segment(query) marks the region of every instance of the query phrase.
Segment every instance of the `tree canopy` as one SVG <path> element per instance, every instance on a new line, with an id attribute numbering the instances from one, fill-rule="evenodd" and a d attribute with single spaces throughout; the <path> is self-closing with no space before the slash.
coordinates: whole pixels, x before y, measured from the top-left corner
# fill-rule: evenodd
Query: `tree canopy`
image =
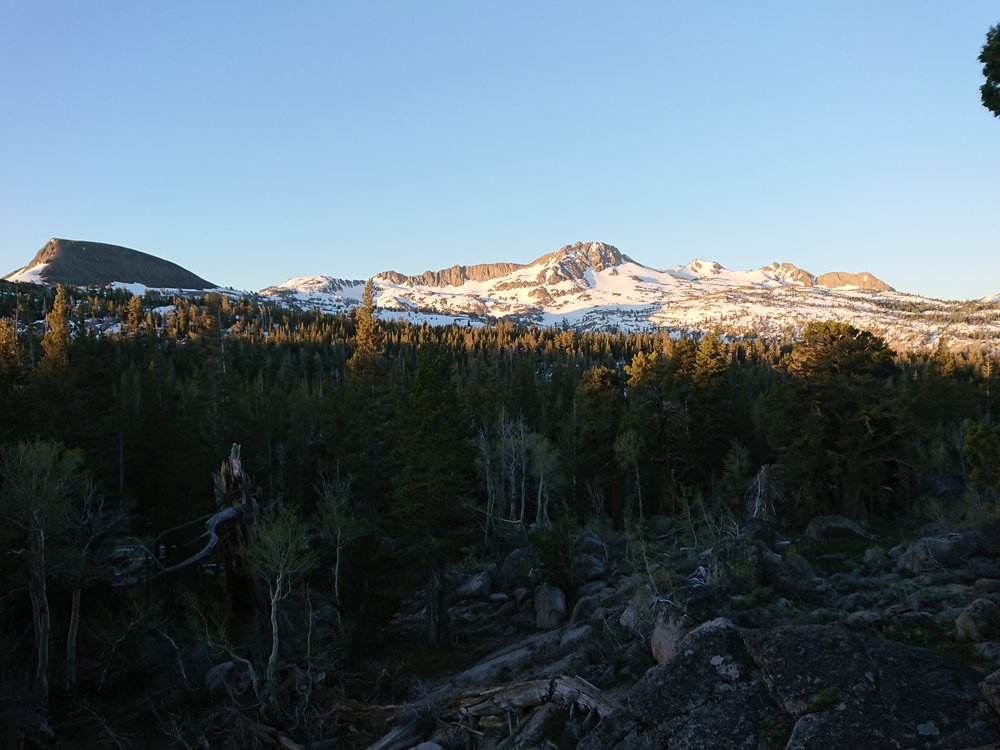
<path id="1" fill-rule="evenodd" d="M 980 55 L 978 59 L 983 65 L 983 72 L 985 80 L 981 87 L 982 104 L 996 116 L 1000 118 L 1000 23 L 990 28 Z"/>

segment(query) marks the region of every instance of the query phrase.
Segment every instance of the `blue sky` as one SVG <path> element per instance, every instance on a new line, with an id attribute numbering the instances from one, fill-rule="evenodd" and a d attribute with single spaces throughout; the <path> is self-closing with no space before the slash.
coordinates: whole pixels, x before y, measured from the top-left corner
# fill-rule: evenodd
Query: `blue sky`
<path id="1" fill-rule="evenodd" d="M 980 65 L 976 60 L 989 26 L 1000 21 L 996 2 L 837 1 L 821 2 L 383 2 L 41 2 L 0 0 L 0 274 L 21 266 L 52 236 L 122 244 L 167 258 L 217 283 L 254 290 L 292 276 L 321 274 L 360 279 L 390 268 L 411 274 L 459 263 L 529 260 L 573 241 L 607 241 L 644 264 L 663 269 L 699 257 L 739 270 L 787 260 L 815 272 L 868 270 L 902 290 L 946 298 L 974 298 L 1000 291 L 1000 121 L 979 105 Z"/>

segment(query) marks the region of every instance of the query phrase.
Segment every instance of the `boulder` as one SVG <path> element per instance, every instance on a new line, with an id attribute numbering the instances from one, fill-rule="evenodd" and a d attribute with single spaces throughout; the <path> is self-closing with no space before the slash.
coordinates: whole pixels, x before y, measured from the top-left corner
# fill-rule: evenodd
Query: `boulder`
<path id="1" fill-rule="evenodd" d="M 679 611 L 673 609 L 659 615 L 650 638 L 651 651 L 655 661 L 659 664 L 665 664 L 678 655 L 680 643 L 689 629 L 687 618 Z"/>
<path id="2" fill-rule="evenodd" d="M 721 618 L 704 623 L 693 630 L 680 643 L 676 657 L 671 662 L 651 668 L 630 692 L 627 698 L 627 709 L 641 723 L 648 726 L 656 726 L 666 721 L 685 715 L 706 704 L 712 697 L 731 692 L 738 685 L 748 682 L 753 669 L 740 636 L 740 629 L 727 619 Z"/>
<path id="3" fill-rule="evenodd" d="M 925 537 L 912 541 L 900 556 L 896 564 L 897 570 L 902 573 L 914 576 L 945 567 L 954 567 L 960 565 L 965 559 L 979 552 L 981 540 L 976 533 L 951 533 L 953 534 Z"/>
<path id="4" fill-rule="evenodd" d="M 876 688 L 864 650 L 864 644 L 857 636 L 833 627 L 818 625 L 804 625 L 745 632 L 743 638 L 748 652 L 786 713 L 799 715 L 848 700 L 852 700 L 873 693 Z"/>
<path id="5" fill-rule="evenodd" d="M 455 594 L 459 600 L 468 599 L 486 599 L 490 596 L 492 584 L 492 576 L 490 570 L 486 570 L 481 572 L 467 577 L 457 588 Z"/>
<path id="6" fill-rule="evenodd" d="M 692 620 L 698 623 L 717 618 L 721 616 L 725 616 L 728 603 L 728 598 L 724 590 L 718 586 L 713 585 L 693 586 L 685 599 L 684 612 Z"/>
<path id="7" fill-rule="evenodd" d="M 866 573 L 873 574 L 879 574 L 886 573 L 892 568 L 893 564 L 887 552 L 881 547 L 875 546 L 867 549 L 864 554 L 863 561 L 863 568 Z"/>
<path id="8" fill-rule="evenodd" d="M 985 678 L 980 686 L 983 694 L 989 706 L 998 714 L 1000 714 L 1000 671 L 995 671 Z"/>
<path id="9" fill-rule="evenodd" d="M 638 631 L 642 621 L 642 617 L 638 609 L 634 606 L 630 604 L 623 610 L 618 623 L 630 633 L 635 633 Z"/>
<path id="10" fill-rule="evenodd" d="M 665 748 L 692 750 L 705 747 L 818 749 L 917 748 L 928 750 L 995 746 L 1000 739 L 1000 723 L 984 696 L 1000 694 L 1000 674 L 979 686 L 976 672 L 930 651 L 883 640 L 866 641 L 829 625 L 788 626 L 754 631 L 742 630 L 722 618 L 697 627 L 681 640 L 673 658 L 648 670 L 628 694 L 623 708 L 606 717 L 579 745 L 586 750 L 627 750 Z"/>
<path id="11" fill-rule="evenodd" d="M 574 556 L 572 580 L 587 583 L 593 582 L 603 578 L 607 573 L 607 567 L 603 561 L 596 556 L 591 554 L 583 553 Z"/>
<path id="12" fill-rule="evenodd" d="M 849 747 L 853 750 L 896 748 L 901 747 L 894 739 L 894 731 L 890 718 L 885 716 L 876 696 L 872 695 L 853 699 L 832 710 L 818 711 L 804 715 L 796 722 L 784 750 L 842 750 Z"/>
<path id="13" fill-rule="evenodd" d="M 248 689 L 251 681 L 249 672 L 243 665 L 237 666 L 234 661 L 226 661 L 212 667 L 205 673 L 204 680 L 205 686 L 210 696 L 214 699 L 220 699 L 241 693 Z"/>
<path id="14" fill-rule="evenodd" d="M 532 548 L 516 548 L 508 555 L 502 564 L 496 576 L 497 581 L 509 589 L 524 585 L 529 582 L 531 568 L 537 563 L 537 556 Z"/>
<path id="15" fill-rule="evenodd" d="M 986 593 L 1000 593 L 1000 579 L 992 578 L 978 578 L 973 585 L 976 590 Z"/>
<path id="16" fill-rule="evenodd" d="M 1000 642 L 992 641 L 986 642 L 975 644 L 975 650 L 980 659 L 992 665 L 1000 665 Z"/>
<path id="17" fill-rule="evenodd" d="M 878 693 L 884 714 L 891 722 L 891 735 L 900 746 L 907 748 L 936 748 L 942 750 L 988 746 L 1000 742 L 1000 725 L 985 700 L 979 685 L 981 676 L 970 667 L 944 657 L 932 650 L 912 647 L 886 640 L 872 640 L 865 645 L 872 672 L 878 684 Z"/>
<path id="18" fill-rule="evenodd" d="M 813 541 L 824 541 L 842 538 L 851 538 L 872 539 L 873 535 L 859 522 L 839 515 L 825 515 L 812 519 L 806 529 L 806 536 Z"/>
<path id="19" fill-rule="evenodd" d="M 987 599 L 979 598 L 968 605 L 957 617 L 955 623 L 955 635 L 958 640 L 966 640 L 976 642 L 991 641 L 1000 635 L 1000 606 Z"/>
<path id="20" fill-rule="evenodd" d="M 536 586 L 534 593 L 534 601 L 536 617 L 536 628 L 543 630 L 548 630 L 558 627 L 566 617 L 566 602 L 564 593 L 557 587 L 546 584 Z"/>

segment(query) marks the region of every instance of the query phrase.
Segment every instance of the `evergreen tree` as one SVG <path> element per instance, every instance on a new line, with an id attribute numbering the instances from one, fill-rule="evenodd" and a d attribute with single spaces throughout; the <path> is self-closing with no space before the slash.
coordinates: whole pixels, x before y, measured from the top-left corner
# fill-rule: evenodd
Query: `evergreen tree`
<path id="1" fill-rule="evenodd" d="M 373 279 L 369 278 L 367 282 L 363 293 L 361 303 L 355 310 L 355 335 L 354 350 L 348 362 L 348 368 L 355 374 L 366 374 L 371 372 L 375 365 L 378 357 L 382 354 L 383 343 L 378 321 L 375 315 L 375 296 Z"/>
<path id="2" fill-rule="evenodd" d="M 448 641 L 447 599 L 442 576 L 444 565 L 460 556 L 465 545 L 470 541 L 473 524 L 470 501 L 475 453 L 470 426 L 457 400 L 456 390 L 452 382 L 452 358 L 446 349 L 436 343 L 423 343 L 418 350 L 416 370 L 400 439 L 401 465 L 395 484 L 395 497 L 389 520 L 390 530 L 402 542 L 404 554 L 425 577 L 427 605 L 427 637 L 432 644 L 440 645 Z"/>
<path id="3" fill-rule="evenodd" d="M 981 87 L 981 97 L 983 106 L 990 110 L 995 116 L 1000 117 L 1000 23 L 989 29 L 985 42 L 978 59 L 984 65 L 983 70 L 985 81 Z"/>
<path id="4" fill-rule="evenodd" d="M 42 340 L 42 348 L 44 353 L 43 364 L 50 369 L 60 369 L 68 365 L 69 361 L 70 337 L 70 299 L 65 287 L 59 284 L 52 308 L 46 317 L 46 331 Z"/>

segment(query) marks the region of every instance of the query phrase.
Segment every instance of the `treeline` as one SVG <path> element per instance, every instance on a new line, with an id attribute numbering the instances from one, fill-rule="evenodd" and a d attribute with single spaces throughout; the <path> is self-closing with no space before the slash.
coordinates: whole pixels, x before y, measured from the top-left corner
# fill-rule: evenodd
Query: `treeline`
<path id="1" fill-rule="evenodd" d="M 266 595 L 235 591 L 235 563 L 222 559 L 228 580 L 222 592 L 206 582 L 204 561 L 172 577 L 161 572 L 189 553 L 175 539 L 198 537 L 198 522 L 230 505 L 239 516 L 251 501 L 232 502 L 211 477 L 231 455 L 258 487 L 244 553 L 264 571 L 254 541 L 281 532 L 313 540 L 310 563 L 342 642 L 360 643 L 394 609 L 393 596 L 422 585 L 427 594 L 428 638 L 447 640 L 447 603 L 442 575 L 449 562 L 486 552 L 504 529 L 594 522 L 622 528 L 656 513 L 675 516 L 697 535 L 716 535 L 757 514 L 795 525 L 823 513 L 922 519 L 951 503 L 985 511 L 1000 483 L 994 467 L 1000 436 L 993 422 L 998 408 L 993 361 L 975 352 L 895 355 L 879 338 L 839 323 L 812 324 L 795 341 L 727 340 L 720 336 L 653 332 L 621 334 L 498 325 L 431 327 L 376 320 L 370 294 L 350 316 L 304 313 L 214 294 L 192 299 L 5 286 L 0 292 L 0 442 L 7 447 L 2 507 L 10 518 L 17 469 L 10 457 L 41 445 L 71 454 L 74 471 L 114 514 L 104 532 L 105 556 L 126 555 L 141 547 L 160 557 L 153 579 L 182 582 L 202 613 L 214 599 L 231 609 L 267 613 Z M 5 620 L 4 648 L 23 641 L 28 606 L 15 595 L 25 579 L 25 557 L 4 555 L 5 608 L 21 616 Z M 24 676 L 26 659 L 11 658 L 1 675 L 8 695 Z M 15 549 L 25 535 L 8 523 L 6 544 Z M 251 617 L 265 646 L 268 620 Z M 32 581 L 52 577 L 44 567 Z"/>

